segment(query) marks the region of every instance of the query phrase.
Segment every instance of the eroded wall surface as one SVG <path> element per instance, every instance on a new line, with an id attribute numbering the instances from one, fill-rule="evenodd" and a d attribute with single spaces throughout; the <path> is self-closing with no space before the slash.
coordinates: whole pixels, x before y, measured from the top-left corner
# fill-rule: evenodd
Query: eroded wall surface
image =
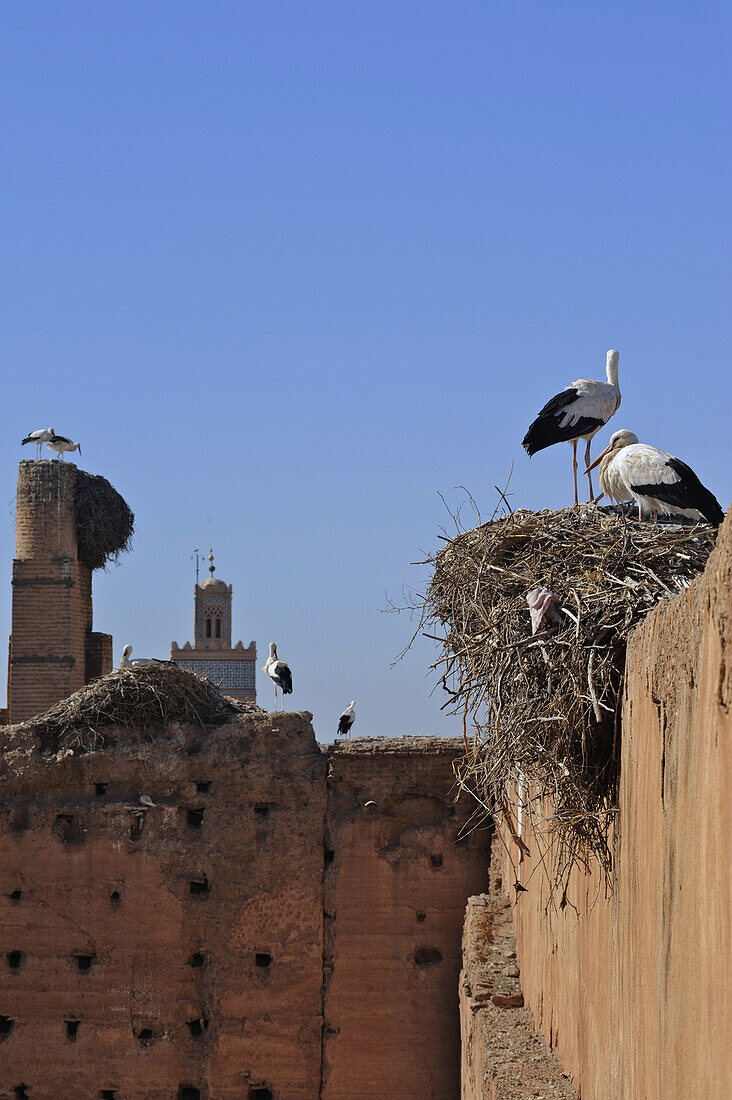
<path id="1" fill-rule="evenodd" d="M 326 837 L 325 918 L 325 1034 L 322 1097 L 326 1100 L 371 1100 L 375 1097 L 391 1097 L 395 1100 L 452 1100 L 460 1095 L 460 1070 L 458 988 L 463 916 L 468 895 L 487 887 L 489 835 L 486 829 L 464 830 L 470 805 L 454 801 L 453 759 L 460 753 L 461 742 L 428 738 L 405 738 L 392 741 L 361 741 L 334 747 L 330 754 L 328 833 Z"/>
<path id="2" fill-rule="evenodd" d="M 324 750 L 316 744 L 309 714 L 260 714 L 239 717 L 214 731 L 172 726 L 149 738 L 126 728 L 107 732 L 107 744 L 95 751 L 89 730 L 80 756 L 47 734 L 41 743 L 24 724 L 0 732 L 0 1095 L 43 1100 L 102 1097 L 117 1100 L 355 1100 L 385 1095 L 401 1100 L 448 1100 L 459 1095 L 458 981 L 462 919 L 467 897 L 487 885 L 488 837 L 483 831 L 458 839 L 467 809 L 455 806 L 451 764 L 462 743 L 429 738 L 373 739 Z"/>
<path id="3" fill-rule="evenodd" d="M 732 521 L 727 518 L 706 569 L 689 591 L 661 605 L 634 633 L 628 648 L 624 709 L 619 825 L 616 840 L 616 882 L 613 896 L 607 899 L 595 874 L 574 873 L 568 894 L 570 903 L 561 913 L 549 901 L 547 883 L 532 843 L 532 857 L 520 869 L 526 887 L 514 910 L 523 992 L 534 1017 L 586 1100 L 669 1100 L 732 1095 L 732 1013 L 730 1007 L 732 884 L 728 867 L 732 822 L 730 737 L 732 733 Z"/>
<path id="4" fill-rule="evenodd" d="M 163 743 L 126 744 L 76 757 L 67 751 L 42 757 L 17 726 L 5 742 L 0 828 L 0 1093 L 46 1100 L 114 1096 L 116 1100 L 191 1097 L 213 1100 L 269 1097 L 311 1100 L 319 1095 L 321 1063 L 323 834 L 326 805 L 326 766 L 306 715 L 265 716 L 232 722 L 210 733 L 183 729 Z M 155 804 L 140 803 L 141 792 Z"/>
<path id="5" fill-rule="evenodd" d="M 510 900 L 493 875 L 492 894 L 470 897 L 467 907 L 463 937 L 463 967 L 460 978 L 461 1059 L 461 1100 L 523 1100 L 540 1097 L 544 1100 L 575 1100 L 568 1078 L 551 1055 L 542 1036 L 535 1032 L 521 990 Z"/>

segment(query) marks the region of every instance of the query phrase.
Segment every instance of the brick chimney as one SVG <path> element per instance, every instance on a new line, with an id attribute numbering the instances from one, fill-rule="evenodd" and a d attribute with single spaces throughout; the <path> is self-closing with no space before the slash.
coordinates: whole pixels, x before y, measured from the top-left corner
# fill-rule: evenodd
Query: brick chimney
<path id="1" fill-rule="evenodd" d="M 8 700 L 11 722 L 20 722 L 40 713 L 112 668 L 112 636 L 92 632 L 92 588 L 90 567 L 79 560 L 74 505 L 74 492 L 79 472 L 75 464 L 53 460 L 38 460 L 19 463 L 16 512 L 16 557 L 13 563 L 12 630 L 10 645 Z"/>

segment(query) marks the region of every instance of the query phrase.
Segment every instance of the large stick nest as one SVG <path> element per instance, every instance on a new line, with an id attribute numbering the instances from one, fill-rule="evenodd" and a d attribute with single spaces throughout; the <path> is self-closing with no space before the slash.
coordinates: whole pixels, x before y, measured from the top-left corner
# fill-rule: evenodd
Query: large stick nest
<path id="1" fill-rule="evenodd" d="M 104 567 L 109 559 L 117 560 L 120 553 L 128 549 L 134 528 L 134 515 L 121 495 L 103 477 L 78 470 L 73 495 L 73 502 L 77 533 L 78 558 L 93 570 Z"/>
<path id="2" fill-rule="evenodd" d="M 168 661 L 116 670 L 91 683 L 25 724 L 36 738 L 43 753 L 54 754 L 66 748 L 79 753 L 99 750 L 120 740 L 120 729 L 127 738 L 132 731 L 151 742 L 173 723 L 204 729 L 212 729 L 230 720 L 236 713 L 260 711 L 255 705 L 239 703 L 224 695 L 214 683 Z"/>
<path id="3" fill-rule="evenodd" d="M 659 525 L 635 522 L 614 509 L 587 506 L 557 511 L 520 511 L 461 533 L 429 560 L 435 570 L 422 609 L 421 626 L 440 628 L 441 656 L 435 665 L 451 701 L 444 706 L 465 719 L 466 758 L 456 766 L 459 783 L 477 797 L 486 813 L 501 814 L 515 838 L 519 815 L 540 815 L 551 805 L 553 885 L 566 884 L 572 865 L 595 855 L 608 876 L 611 868 L 610 824 L 617 809 L 620 704 L 628 633 L 660 600 L 681 591 L 702 570 L 715 543 L 716 529 L 706 525 Z M 534 637 L 526 594 L 541 584 L 559 597 L 560 624 L 543 624 Z M 473 727 L 472 745 L 467 738 L 468 719 Z"/>

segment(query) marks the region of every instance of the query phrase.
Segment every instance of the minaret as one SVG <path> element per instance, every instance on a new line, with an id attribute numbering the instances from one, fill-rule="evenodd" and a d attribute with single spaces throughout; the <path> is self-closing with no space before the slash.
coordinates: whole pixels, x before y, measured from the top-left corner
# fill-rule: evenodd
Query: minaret
<path id="1" fill-rule="evenodd" d="M 232 586 L 215 576 L 214 554 L 212 548 L 208 556 L 210 577 L 194 587 L 194 645 L 187 641 L 181 649 L 174 641 L 171 646 L 170 659 L 181 667 L 188 668 L 220 685 L 224 693 L 241 700 L 256 701 L 255 671 L 256 667 L 256 645 L 254 641 L 245 649 L 241 640 L 232 648 Z"/>

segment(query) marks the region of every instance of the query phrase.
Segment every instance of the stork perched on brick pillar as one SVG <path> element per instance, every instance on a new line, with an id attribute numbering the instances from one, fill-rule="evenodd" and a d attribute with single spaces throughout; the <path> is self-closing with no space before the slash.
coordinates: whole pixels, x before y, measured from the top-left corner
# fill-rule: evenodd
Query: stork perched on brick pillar
<path id="1" fill-rule="evenodd" d="M 590 448 L 592 438 L 607 422 L 617 410 L 621 402 L 621 395 L 618 383 L 618 369 L 619 353 L 615 350 L 608 350 L 606 358 L 607 382 L 585 379 L 579 379 L 555 396 L 545 405 L 529 428 L 523 440 L 523 446 L 530 456 L 556 443 L 571 442 L 573 447 L 572 458 L 574 485 L 574 504 L 578 504 L 577 470 L 578 466 L 576 454 L 579 439 L 586 440 L 585 464 L 589 485 L 589 501 L 594 497 L 590 469 Z"/>

